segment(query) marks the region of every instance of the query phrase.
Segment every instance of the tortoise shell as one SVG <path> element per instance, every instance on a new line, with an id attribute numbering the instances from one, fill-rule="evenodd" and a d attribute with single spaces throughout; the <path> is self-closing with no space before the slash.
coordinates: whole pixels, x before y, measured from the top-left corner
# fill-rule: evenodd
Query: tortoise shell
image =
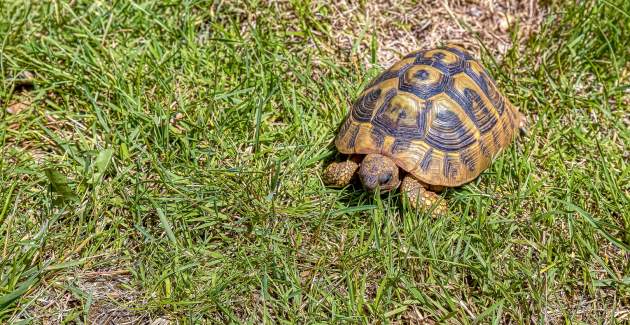
<path id="1" fill-rule="evenodd" d="M 453 187 L 469 182 L 487 168 L 496 154 L 509 145 L 519 126 L 519 112 L 499 91 L 494 81 L 483 66 L 461 47 L 454 44 L 432 50 L 412 52 L 375 78 L 358 97 L 340 128 L 335 140 L 336 149 L 345 154 L 364 154 L 377 153 L 390 157 L 400 167 L 426 184 Z"/>

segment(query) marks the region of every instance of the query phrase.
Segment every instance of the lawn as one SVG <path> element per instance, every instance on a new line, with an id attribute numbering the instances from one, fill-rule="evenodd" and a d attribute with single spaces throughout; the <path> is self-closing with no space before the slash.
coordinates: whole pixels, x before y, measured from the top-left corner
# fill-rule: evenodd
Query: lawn
<path id="1" fill-rule="evenodd" d="M 530 120 L 529 134 L 517 140 L 476 181 L 444 192 L 450 213 L 439 218 L 407 208 L 397 192 L 375 197 L 357 188 L 331 189 L 324 186 L 320 177 L 323 165 L 336 154 L 331 142 L 353 99 L 385 67 L 378 64 L 384 50 L 377 29 L 363 29 L 343 48 L 337 34 L 342 16 L 336 7 L 304 1 L 98 1 L 0 1 L 0 323 L 301 323 L 523 323 L 630 323 L 630 0 L 544 2 L 547 14 L 530 38 L 518 38 L 518 23 L 507 34 L 513 43 L 498 57 L 496 49 L 477 45 L 481 58 L 505 94 Z M 410 27 L 400 20 L 400 30 Z"/>

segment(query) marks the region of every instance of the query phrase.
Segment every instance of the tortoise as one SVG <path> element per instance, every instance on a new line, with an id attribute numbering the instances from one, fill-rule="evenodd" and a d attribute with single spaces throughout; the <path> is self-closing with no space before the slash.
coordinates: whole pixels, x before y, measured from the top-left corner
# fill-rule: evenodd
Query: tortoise
<path id="1" fill-rule="evenodd" d="M 370 191 L 386 192 L 401 187 L 401 192 L 406 193 L 412 208 L 432 208 L 435 213 L 442 214 L 447 210 L 446 203 L 436 194 L 447 187 L 457 187 L 475 179 L 489 166 L 496 155 L 510 145 L 517 131 L 525 131 L 526 117 L 500 93 L 495 82 L 481 63 L 462 47 L 453 44 L 433 49 L 411 52 L 372 80 L 357 98 L 339 129 L 334 141 L 337 150 L 346 156 L 345 160 L 333 162 L 325 168 L 322 177 L 325 184 L 335 187 L 343 187 L 349 184 L 357 174 L 364 188 Z"/>

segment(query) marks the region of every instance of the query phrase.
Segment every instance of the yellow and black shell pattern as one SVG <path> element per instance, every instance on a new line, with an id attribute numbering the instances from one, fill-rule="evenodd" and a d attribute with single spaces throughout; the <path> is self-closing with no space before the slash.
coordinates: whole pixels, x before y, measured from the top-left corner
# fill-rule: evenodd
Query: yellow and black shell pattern
<path id="1" fill-rule="evenodd" d="M 461 185 L 472 180 L 488 167 L 496 154 L 509 145 L 519 126 L 520 113 L 499 91 L 494 81 L 483 66 L 464 49 L 455 44 L 435 49 L 410 53 L 374 79 L 358 97 L 336 136 L 335 145 L 340 152 L 346 154 L 364 154 L 377 153 L 390 157 L 402 168 L 426 184 L 452 187 Z"/>

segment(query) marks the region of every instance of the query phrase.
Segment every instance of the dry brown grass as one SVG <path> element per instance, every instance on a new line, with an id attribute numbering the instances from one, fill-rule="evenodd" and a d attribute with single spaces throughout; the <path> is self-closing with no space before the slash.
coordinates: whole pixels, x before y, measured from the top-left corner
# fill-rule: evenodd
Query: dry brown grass
<path id="1" fill-rule="evenodd" d="M 36 297 L 35 303 L 25 310 L 24 315 L 16 315 L 14 321 L 21 319 L 28 319 L 43 324 L 61 324 L 68 320 L 71 312 L 75 311 L 77 306 L 84 306 L 84 311 L 82 315 L 78 315 L 78 319 L 84 319 L 93 324 L 164 324 L 168 322 L 161 318 L 153 318 L 145 312 L 137 312 L 131 307 L 141 305 L 142 298 L 131 286 L 130 272 L 125 269 L 117 269 L 115 270 L 100 270 L 60 275 L 32 294 Z"/>
<path id="2" fill-rule="evenodd" d="M 520 48 L 527 38 L 538 31 L 548 9 L 535 0 L 423 0 L 352 1 L 343 0 L 331 3 L 322 1 L 311 1 L 310 8 L 313 19 L 331 26 L 323 30 L 314 21 L 307 34 L 312 34 L 317 40 L 310 39 L 311 46 L 323 51 L 327 56 L 335 58 L 338 64 L 343 63 L 371 67 L 373 63 L 371 55 L 373 39 L 376 44 L 376 64 L 384 68 L 390 66 L 403 55 L 414 50 L 431 48 L 451 42 L 460 44 L 478 56 L 484 46 L 498 61 L 512 47 Z M 288 46 L 299 38 L 312 37 L 303 33 L 304 26 L 299 23 L 302 14 L 288 0 L 265 0 L 253 7 L 245 5 L 216 9 L 217 18 L 227 23 L 233 20 L 239 22 L 244 40 L 251 37 L 252 28 L 270 20 L 278 23 L 270 27 L 273 32 L 286 32 Z M 204 45 L 213 32 L 202 26 L 198 41 Z M 277 14 L 273 17 L 268 17 L 263 8 L 270 8 Z M 318 65 L 318 59 L 314 58 L 314 64 Z M 296 47 L 295 52 L 303 50 Z"/>
<path id="3" fill-rule="evenodd" d="M 369 53 L 372 33 L 377 41 L 377 63 L 384 67 L 391 65 L 402 55 L 413 50 L 430 48 L 449 42 L 459 43 L 478 55 L 482 44 L 499 59 L 509 49 L 514 45 L 512 35 L 518 44 L 537 31 L 547 11 L 534 0 L 502 0 L 498 1 L 480 0 L 476 1 L 444 0 L 414 1 L 402 0 L 390 0 L 388 1 L 369 1 L 363 6 L 353 1 L 340 1 L 332 8 L 334 13 L 330 20 L 333 26 L 332 31 L 336 49 L 352 58 L 351 52 L 354 45 L 359 44 L 356 50 L 363 59 L 362 64 L 370 65 L 370 56 L 364 54 Z"/>

